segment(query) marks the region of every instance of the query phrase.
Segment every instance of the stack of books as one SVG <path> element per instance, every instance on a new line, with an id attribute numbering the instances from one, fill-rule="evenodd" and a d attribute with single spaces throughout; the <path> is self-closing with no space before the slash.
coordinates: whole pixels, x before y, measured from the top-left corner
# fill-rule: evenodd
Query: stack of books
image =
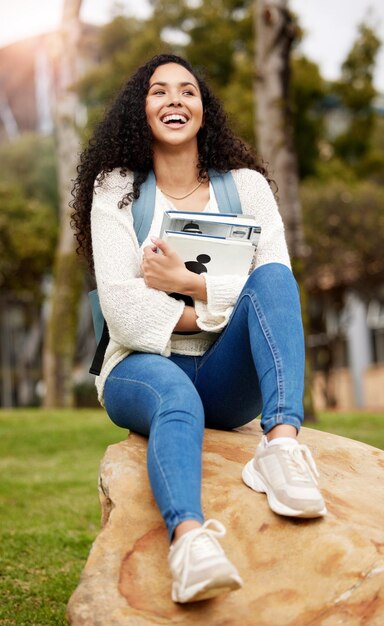
<path id="1" fill-rule="evenodd" d="M 254 217 L 240 214 L 233 214 L 190 212 L 184 212 L 169 210 L 164 213 L 160 236 L 165 241 L 175 250 L 184 261 L 187 269 L 198 274 L 205 273 L 216 275 L 234 274 L 241 275 L 248 275 L 254 268 L 256 251 L 261 231 L 261 227 L 257 225 Z"/>

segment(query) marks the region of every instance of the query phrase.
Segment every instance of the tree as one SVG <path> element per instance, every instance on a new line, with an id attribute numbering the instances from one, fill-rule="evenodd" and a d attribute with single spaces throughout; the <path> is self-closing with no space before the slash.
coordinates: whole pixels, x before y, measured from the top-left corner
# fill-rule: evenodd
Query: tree
<path id="1" fill-rule="evenodd" d="M 323 102 L 326 92 L 326 84 L 321 76 L 318 66 L 301 55 L 294 55 L 292 59 L 291 67 L 292 71 L 291 82 L 291 107 L 295 149 L 297 153 L 300 180 L 316 174 L 320 156 L 320 146 L 324 139 L 325 129 Z"/>
<path id="2" fill-rule="evenodd" d="M 0 144 L 0 203 L 1 207 L 0 218 L 0 403 L 5 406 L 20 404 L 27 405 L 36 401 L 36 383 L 40 379 L 41 339 L 43 330 L 42 309 L 44 285 L 51 271 L 57 234 L 58 209 L 57 184 L 53 139 L 32 134 L 24 134 L 10 142 Z"/>
<path id="3" fill-rule="evenodd" d="M 256 69 L 255 95 L 256 107 L 256 133 L 260 153 L 269 165 L 271 174 L 278 186 L 280 208 L 286 231 L 288 244 L 293 260 L 297 279 L 302 283 L 304 239 L 299 192 L 298 162 L 295 149 L 292 119 L 290 105 L 290 53 L 297 31 L 296 25 L 288 8 L 288 0 L 279 0 L 272 3 L 265 0 L 257 0 L 255 13 L 256 53 L 255 63 Z M 304 411 L 307 418 L 315 416 L 311 392 L 311 372 L 308 356 L 306 362 L 306 390 L 304 400 Z M 307 305 L 306 293 L 302 285 L 301 293 L 304 327 L 308 328 Z"/>
<path id="4" fill-rule="evenodd" d="M 79 16 L 82 0 L 65 0 L 62 19 L 60 63 L 59 71 L 60 79 L 57 97 L 56 130 L 60 201 L 60 233 L 54 271 L 54 285 L 51 304 L 51 311 L 46 333 L 44 355 L 44 379 L 46 390 L 44 401 L 45 406 L 73 406 L 72 372 L 76 341 L 78 306 L 82 284 L 82 272 L 75 251 L 75 242 L 70 223 L 70 209 L 71 189 L 76 173 L 76 167 L 79 150 L 79 142 L 76 121 L 79 108 L 78 95 L 70 88 L 79 75 L 78 64 L 80 29 Z"/>
<path id="5" fill-rule="evenodd" d="M 289 89 L 290 83 L 290 52 L 297 28 L 288 9 L 287 0 L 280 0 L 272 3 L 265 0 L 257 0 L 255 13 L 256 53 L 255 63 L 256 69 L 255 93 L 256 111 L 255 120 L 259 151 L 268 164 L 273 178 L 277 182 L 280 208 L 285 225 L 288 244 L 291 254 L 297 259 L 302 258 L 303 244 L 303 236 L 299 195 L 298 163 L 294 143 Z"/>
<path id="6" fill-rule="evenodd" d="M 36 384 L 39 376 L 35 367 L 40 361 L 39 339 L 41 335 L 41 325 L 40 311 L 43 298 L 42 279 L 50 273 L 56 237 L 57 221 L 55 213 L 50 206 L 37 199 L 25 194 L 20 184 L 11 181 L 0 183 L 0 203 L 1 207 L 0 220 L 0 403 L 4 406 L 12 406 L 18 403 L 27 404 L 34 400 Z"/>
<path id="7" fill-rule="evenodd" d="M 26 198 L 35 200 L 51 207 L 52 214 L 57 216 L 59 204 L 57 184 L 57 171 L 55 159 L 55 149 L 53 137 L 44 137 L 31 133 L 21 134 L 18 139 L 11 142 L 6 142 L 0 145 L 0 183 L 11 184 L 21 189 Z"/>
<path id="8" fill-rule="evenodd" d="M 56 237 L 57 225 L 56 217 L 51 207 L 34 198 L 30 198 L 24 194 L 22 188 L 11 183 L 6 184 L 0 183 L 0 204 L 2 208 L 0 218 L 0 289 L 3 295 L 12 295 L 13 300 L 17 297 L 40 305 L 42 298 L 41 282 L 43 277 L 49 273 L 51 266 Z"/>
<path id="9" fill-rule="evenodd" d="M 339 135 L 334 142 L 334 147 L 337 154 L 353 167 L 357 167 L 363 158 L 367 155 L 372 137 L 375 115 L 372 107 L 372 103 L 376 93 L 373 83 L 373 72 L 378 51 L 380 47 L 380 41 L 373 30 L 365 24 L 360 24 L 358 33 L 358 37 L 342 66 L 342 77 L 334 84 L 335 92 L 340 96 L 340 103 L 344 110 L 344 114 L 347 121 L 346 130 Z"/>
<path id="10" fill-rule="evenodd" d="M 347 183 L 341 180 L 333 180 L 324 185 L 321 181 L 307 181 L 302 188 L 302 200 L 305 207 L 304 218 L 306 241 L 309 251 L 306 261 L 306 282 L 311 291 L 352 288 L 358 291 L 362 296 L 373 297 L 384 280 L 384 261 L 381 253 L 384 236 L 384 192 L 382 187 L 368 181 Z"/>

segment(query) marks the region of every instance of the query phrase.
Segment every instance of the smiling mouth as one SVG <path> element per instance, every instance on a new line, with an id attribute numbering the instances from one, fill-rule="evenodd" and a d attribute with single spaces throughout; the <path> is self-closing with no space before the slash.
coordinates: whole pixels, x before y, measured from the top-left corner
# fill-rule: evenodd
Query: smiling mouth
<path id="1" fill-rule="evenodd" d="M 173 114 L 168 114 L 161 118 L 162 123 L 169 125 L 173 124 L 178 125 L 182 125 L 186 124 L 189 120 L 186 115 L 171 113 Z"/>

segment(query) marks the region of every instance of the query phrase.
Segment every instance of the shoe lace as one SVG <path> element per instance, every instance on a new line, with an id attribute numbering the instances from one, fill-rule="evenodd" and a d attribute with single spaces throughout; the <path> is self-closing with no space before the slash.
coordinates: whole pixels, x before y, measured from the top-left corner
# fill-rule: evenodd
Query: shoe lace
<path id="1" fill-rule="evenodd" d="M 311 478 L 316 485 L 318 484 L 317 478 L 320 476 L 310 451 L 307 445 L 299 444 L 294 446 L 288 446 L 284 448 L 288 455 L 288 461 L 292 475 L 293 480 L 305 480 L 310 482 L 309 474 Z"/>
<path id="2" fill-rule="evenodd" d="M 186 583 L 192 554 L 198 560 L 212 556 L 217 555 L 216 540 L 217 537 L 223 537 L 226 533 L 225 527 L 218 520 L 208 519 L 198 530 L 187 533 L 185 540 L 185 565 L 181 585 L 184 589 Z"/>

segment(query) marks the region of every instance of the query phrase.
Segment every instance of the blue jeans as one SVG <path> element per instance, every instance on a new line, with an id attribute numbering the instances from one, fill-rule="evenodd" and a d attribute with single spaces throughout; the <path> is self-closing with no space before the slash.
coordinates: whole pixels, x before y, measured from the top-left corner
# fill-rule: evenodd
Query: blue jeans
<path id="1" fill-rule="evenodd" d="M 108 376 L 104 392 L 105 407 L 110 418 L 117 425 L 149 437 L 147 457 L 148 470 L 151 486 L 171 539 L 175 528 L 181 522 L 191 518 L 203 522 L 201 506 L 201 485 L 202 445 L 204 426 L 217 429 L 233 429 L 250 421 L 261 413 L 261 425 L 265 434 L 278 424 L 290 424 L 299 429 L 303 419 L 304 343 L 298 289 L 292 272 L 283 264 L 271 263 L 256 269 L 247 280 L 227 325 L 216 341 L 204 355 L 197 357 L 172 354 L 169 358 L 147 353 L 133 353 L 117 365 Z"/>

